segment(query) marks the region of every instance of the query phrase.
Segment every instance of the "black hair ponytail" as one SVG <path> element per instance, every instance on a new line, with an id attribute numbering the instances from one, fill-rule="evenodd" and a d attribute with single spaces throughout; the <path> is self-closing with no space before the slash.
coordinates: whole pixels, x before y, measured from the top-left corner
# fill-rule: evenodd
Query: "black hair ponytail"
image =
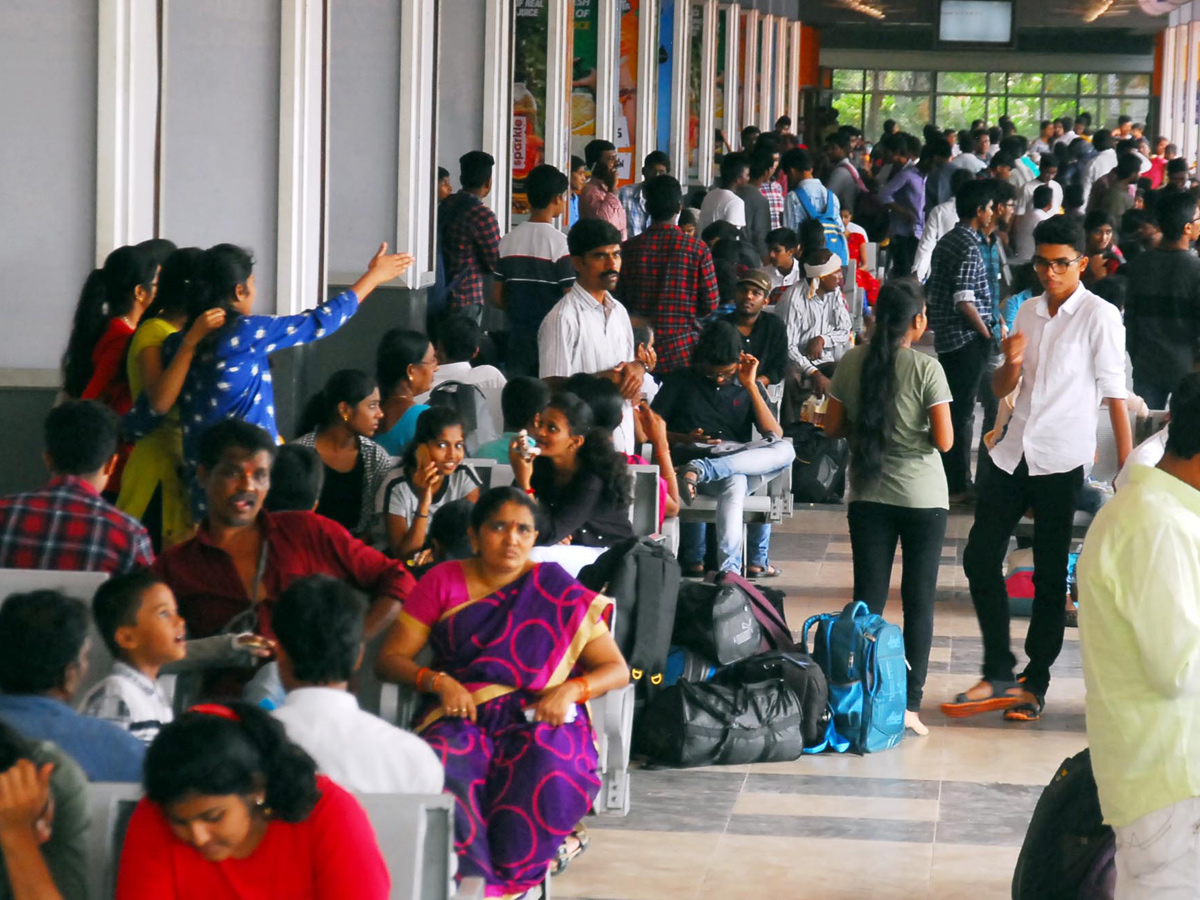
<path id="1" fill-rule="evenodd" d="M 206 337 L 200 346 L 210 345 L 216 340 L 216 336 L 227 331 L 241 314 L 235 307 L 237 288 L 246 283 L 253 271 L 253 258 L 247 250 L 232 244 L 222 243 L 205 250 L 196 264 L 193 276 L 194 289 L 189 291 L 187 303 L 188 327 L 210 309 L 221 308 L 226 314 L 224 325 Z"/>
<path id="2" fill-rule="evenodd" d="M 304 821 L 318 802 L 317 765 L 303 749 L 289 740 L 281 723 L 259 707 L 237 701 L 231 704 L 195 707 L 164 727 L 147 751 L 144 766 L 144 787 L 148 798 L 162 808 L 191 795 L 250 795 L 263 790 L 265 807 L 273 819 L 294 823 Z"/>
<path id="3" fill-rule="evenodd" d="M 123 246 L 109 254 L 102 268 L 93 270 L 86 279 L 75 311 L 72 329 L 62 364 L 65 391 L 70 397 L 80 398 L 93 374 L 92 353 L 111 319 L 127 315 L 133 307 L 136 287 L 151 290 L 158 267 L 151 253 L 134 246 Z"/>
<path id="4" fill-rule="evenodd" d="M 632 492 L 632 479 L 627 461 L 613 446 L 611 430 L 595 427 L 595 419 L 591 407 L 574 393 L 565 392 L 554 395 L 547 408 L 557 409 L 566 419 L 572 436 L 584 435 L 585 440 L 577 455 L 578 471 L 596 474 L 603 482 L 602 498 L 608 506 L 616 508 L 629 505 Z"/>
<path id="5" fill-rule="evenodd" d="M 875 327 L 862 368 L 858 414 L 850 429 L 850 444 L 853 455 L 851 476 L 854 488 L 860 492 L 878 484 L 883 472 L 883 459 L 890 441 L 895 418 L 895 397 L 897 386 L 896 362 L 902 340 L 912 325 L 914 318 L 923 311 L 925 304 L 923 292 L 915 282 L 901 280 L 888 283 L 880 290 L 875 312 Z"/>
<path id="6" fill-rule="evenodd" d="M 155 317 L 173 318 L 180 316 L 188 317 L 188 302 L 190 292 L 194 290 L 194 279 L 196 268 L 204 253 L 200 248 L 190 247 L 173 250 L 161 266 L 155 299 L 143 314 L 143 322 Z"/>
<path id="7" fill-rule="evenodd" d="M 301 435 L 325 429 L 338 421 L 340 403 L 355 407 L 378 388 L 374 377 L 358 369 L 342 369 L 331 375 L 322 390 L 309 399 L 303 411 L 297 433 Z"/>

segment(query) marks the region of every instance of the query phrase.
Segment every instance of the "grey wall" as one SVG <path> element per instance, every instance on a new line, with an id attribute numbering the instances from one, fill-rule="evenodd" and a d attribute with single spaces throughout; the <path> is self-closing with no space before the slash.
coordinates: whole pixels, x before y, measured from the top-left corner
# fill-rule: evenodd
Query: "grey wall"
<path id="1" fill-rule="evenodd" d="M 328 271 L 348 275 L 362 270 L 381 240 L 394 245 L 397 219 L 397 164 L 399 132 L 400 0 L 339 0 L 332 4 L 330 32 L 328 190 Z"/>
<path id="2" fill-rule="evenodd" d="M 0 141 L 0 301 L 3 305 L 4 328 L 0 330 L 0 368 L 55 369 L 68 339 L 73 311 L 83 281 L 95 262 L 96 137 L 97 103 L 97 4 L 68 0 L 5 0 L 0 7 L 0 121 L 4 122 L 4 137 Z"/>
<path id="3" fill-rule="evenodd" d="M 441 165 L 450 171 L 454 186 L 458 185 L 458 158 L 469 150 L 482 148 L 484 96 L 483 75 L 483 49 L 485 42 L 485 5 L 477 0 L 440 0 L 440 22 L 439 72 L 437 86 L 437 157 Z"/>
<path id="4" fill-rule="evenodd" d="M 254 252 L 258 312 L 275 313 L 279 162 L 280 4 L 273 0 L 189 0 L 169 4 L 165 31 L 162 139 L 161 234 L 181 245 L 209 246 L 223 241 L 248 246 Z"/>

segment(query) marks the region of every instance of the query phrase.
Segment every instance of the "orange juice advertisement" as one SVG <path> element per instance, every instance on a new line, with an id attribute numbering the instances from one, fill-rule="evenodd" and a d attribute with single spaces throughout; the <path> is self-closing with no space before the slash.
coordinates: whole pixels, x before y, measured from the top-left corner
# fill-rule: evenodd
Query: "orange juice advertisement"
<path id="1" fill-rule="evenodd" d="M 638 176 L 640 165 L 638 161 L 636 125 L 637 119 L 637 86 L 639 43 L 639 10 L 640 0 L 623 0 L 621 8 L 619 39 L 618 86 L 615 139 L 618 150 L 620 167 L 618 182 L 621 186 L 632 183 Z"/>
<path id="2" fill-rule="evenodd" d="M 598 36 L 600 0 L 575 0 L 574 7 L 573 35 L 574 47 L 572 71 L 571 110 L 571 153 L 582 158 L 587 144 L 596 137 L 596 117 L 598 74 Z"/>

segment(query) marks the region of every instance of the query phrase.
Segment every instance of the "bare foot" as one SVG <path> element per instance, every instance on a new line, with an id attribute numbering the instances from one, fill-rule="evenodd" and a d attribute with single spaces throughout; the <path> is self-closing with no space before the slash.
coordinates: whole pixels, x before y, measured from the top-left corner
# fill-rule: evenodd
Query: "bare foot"
<path id="1" fill-rule="evenodd" d="M 915 732 L 918 736 L 926 736 L 930 733 L 928 727 L 923 724 L 919 717 L 919 713 L 914 711 L 905 711 L 904 724 L 906 729 L 910 729 Z"/>

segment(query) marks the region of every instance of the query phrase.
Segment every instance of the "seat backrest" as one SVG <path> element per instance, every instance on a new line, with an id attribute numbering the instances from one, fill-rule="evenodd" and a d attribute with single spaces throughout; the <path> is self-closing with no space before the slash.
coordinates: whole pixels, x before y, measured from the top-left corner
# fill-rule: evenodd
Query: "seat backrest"
<path id="1" fill-rule="evenodd" d="M 54 590 L 85 603 L 88 609 L 89 635 L 86 673 L 76 692 L 75 700 L 82 699 L 86 692 L 110 673 L 113 659 L 98 631 L 91 613 L 92 599 L 98 587 L 109 578 L 109 573 L 26 569 L 0 569 L 0 605 L 10 594 L 23 593 L 39 590 Z"/>
<path id="2" fill-rule="evenodd" d="M 491 483 L 491 487 L 510 486 L 513 482 L 513 471 L 511 465 L 502 463 L 497 463 L 492 466 Z"/>
<path id="3" fill-rule="evenodd" d="M 469 466 L 475 473 L 478 477 L 481 483 L 480 490 L 485 491 L 495 485 L 493 481 L 494 468 L 498 465 L 495 460 L 487 459 L 467 458 L 463 460 L 462 465 Z"/>
<path id="4" fill-rule="evenodd" d="M 88 784 L 88 798 L 90 825 L 87 838 L 89 896 L 94 900 L 110 900 L 114 897 L 121 850 L 130 817 L 142 793 L 141 785 L 134 783 L 105 782 Z"/>
<path id="5" fill-rule="evenodd" d="M 661 501 L 659 482 L 659 467 L 655 465 L 630 464 L 629 468 L 633 478 L 633 495 L 630 507 L 630 519 L 634 534 L 640 536 L 646 536 L 658 533 Z"/>
<path id="6" fill-rule="evenodd" d="M 391 900 L 447 900 L 454 871 L 452 867 L 454 832 L 454 798 L 448 794 L 432 795 L 360 794 L 354 795 L 368 815 L 391 877 Z"/>

